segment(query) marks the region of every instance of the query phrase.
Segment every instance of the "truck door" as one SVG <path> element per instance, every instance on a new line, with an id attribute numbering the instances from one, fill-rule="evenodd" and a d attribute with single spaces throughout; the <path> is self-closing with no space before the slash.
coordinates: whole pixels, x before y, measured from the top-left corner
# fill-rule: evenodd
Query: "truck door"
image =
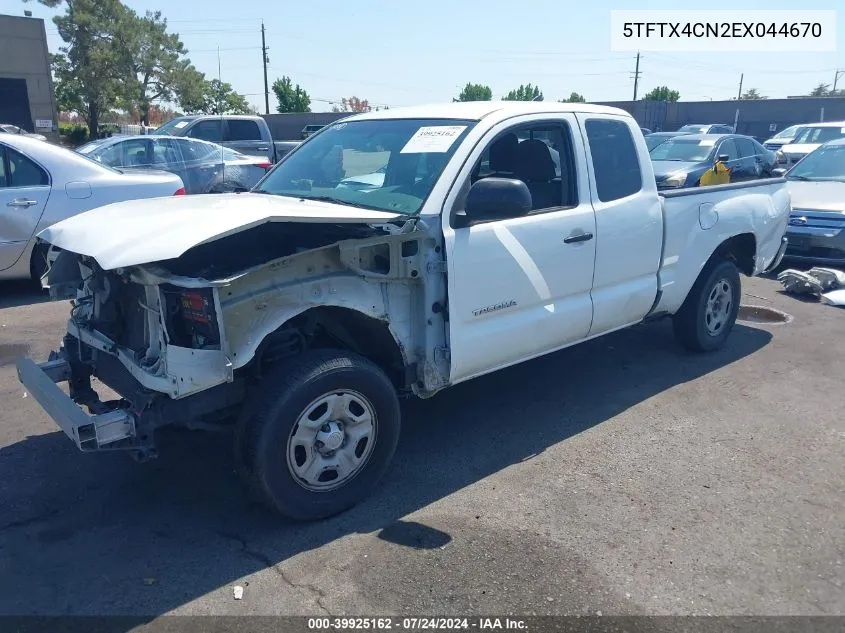
<path id="1" fill-rule="evenodd" d="M 457 382 L 558 349 L 585 337 L 590 329 L 593 310 L 590 294 L 595 256 L 595 217 L 589 198 L 589 188 L 583 146 L 575 117 L 569 114 L 517 116 L 492 128 L 472 151 L 446 201 L 442 217 L 448 271 L 449 321 L 451 380 Z M 508 177 L 524 181 L 532 195 L 532 211 L 513 217 L 506 217 L 462 227 L 456 217 L 465 207 L 466 195 L 472 184 L 487 177 Z"/>
<path id="2" fill-rule="evenodd" d="M 257 121 L 246 119 L 228 118 L 226 122 L 226 131 L 224 139 L 224 144 L 235 151 L 251 156 L 265 157 L 272 161 L 272 149 L 270 141 L 262 139 L 261 132 Z"/>
<path id="3" fill-rule="evenodd" d="M 44 210 L 51 191 L 50 180 L 47 172 L 30 159 L 11 148 L 0 143 L 0 270 L 4 270 L 15 264 L 24 252 L 37 227 Z"/>
<path id="4" fill-rule="evenodd" d="M 662 208 L 657 193 L 646 145 L 633 119 L 619 116 L 577 114 L 587 141 L 590 191 L 596 220 L 595 271 L 591 293 L 594 309 L 594 316 L 590 332 L 592 336 L 638 322 L 649 312 L 656 298 L 663 237 Z"/>

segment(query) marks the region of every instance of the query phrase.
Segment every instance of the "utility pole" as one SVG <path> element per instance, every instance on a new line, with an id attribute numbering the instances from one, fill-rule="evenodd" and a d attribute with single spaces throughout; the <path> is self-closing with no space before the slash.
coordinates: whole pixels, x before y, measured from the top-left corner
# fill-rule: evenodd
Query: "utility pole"
<path id="1" fill-rule="evenodd" d="M 269 92 L 268 83 L 267 66 L 269 62 L 268 54 L 267 53 L 268 49 L 266 45 L 265 34 L 265 27 L 262 19 L 261 31 L 262 43 L 263 66 L 265 97 L 265 114 L 270 114 L 269 105 Z"/>
<path id="2" fill-rule="evenodd" d="M 837 69 L 836 68 L 835 75 L 835 76 L 832 89 L 832 93 L 834 93 L 835 94 L 837 86 L 839 76 L 842 74 L 845 74 L 845 71 Z"/>
<path id="3" fill-rule="evenodd" d="M 739 88 L 738 93 L 737 100 L 741 100 L 742 88 L 743 80 L 744 76 L 744 72 L 741 76 L 739 84 Z"/>
<path id="4" fill-rule="evenodd" d="M 638 52 L 636 56 L 636 63 L 635 70 L 633 75 L 634 81 L 633 97 L 633 101 L 636 102 L 637 98 L 638 85 L 638 81 L 640 76 L 639 66 L 640 58 L 640 53 Z"/>

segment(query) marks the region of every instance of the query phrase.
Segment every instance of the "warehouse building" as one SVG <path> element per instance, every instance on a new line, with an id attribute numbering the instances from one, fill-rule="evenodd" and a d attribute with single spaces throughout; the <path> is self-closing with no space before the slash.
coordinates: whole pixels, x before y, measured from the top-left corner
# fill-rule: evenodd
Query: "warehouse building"
<path id="1" fill-rule="evenodd" d="M 57 138 L 57 111 L 50 68 L 50 62 L 44 20 L 36 18 L 0 15 L 0 123 L 15 125 L 28 131 L 43 134 L 49 138 Z"/>

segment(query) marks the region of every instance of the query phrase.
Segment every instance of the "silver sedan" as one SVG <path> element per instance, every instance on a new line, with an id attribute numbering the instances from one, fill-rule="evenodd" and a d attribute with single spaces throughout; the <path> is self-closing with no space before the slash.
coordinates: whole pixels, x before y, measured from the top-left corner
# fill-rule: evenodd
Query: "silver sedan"
<path id="1" fill-rule="evenodd" d="M 121 170 L 160 169 L 176 174 L 182 178 L 188 194 L 219 193 L 249 190 L 263 177 L 272 165 L 265 157 L 247 156 L 217 144 L 191 138 L 156 135 L 139 135 L 108 138 L 94 141 L 80 147 L 76 151 L 102 163 Z"/>
<path id="2" fill-rule="evenodd" d="M 40 278 L 46 267 L 46 251 L 35 247 L 35 237 L 43 229 L 59 221 L 100 206 L 132 199 L 159 197 L 185 194 L 184 185 L 179 177 L 163 171 L 136 171 L 124 173 L 93 161 L 69 150 L 21 135 L 0 134 L 0 279 Z"/>

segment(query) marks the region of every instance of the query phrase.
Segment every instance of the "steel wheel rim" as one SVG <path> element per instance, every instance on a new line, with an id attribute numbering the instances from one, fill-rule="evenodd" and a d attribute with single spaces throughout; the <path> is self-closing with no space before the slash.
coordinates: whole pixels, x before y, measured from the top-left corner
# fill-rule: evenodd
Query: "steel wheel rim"
<path id="1" fill-rule="evenodd" d="M 304 408 L 297 420 L 289 436 L 286 449 L 286 458 L 289 471 L 296 482 L 307 491 L 327 492 L 345 485 L 361 472 L 372 454 L 376 439 L 377 423 L 375 409 L 368 399 L 360 393 L 349 390 L 335 390 L 321 395 Z"/>
<path id="2" fill-rule="evenodd" d="M 719 336 L 724 330 L 729 320 L 733 305 L 733 295 L 731 282 L 726 278 L 721 278 L 712 287 L 707 299 L 705 308 L 704 323 L 708 334 L 714 337 Z"/>

